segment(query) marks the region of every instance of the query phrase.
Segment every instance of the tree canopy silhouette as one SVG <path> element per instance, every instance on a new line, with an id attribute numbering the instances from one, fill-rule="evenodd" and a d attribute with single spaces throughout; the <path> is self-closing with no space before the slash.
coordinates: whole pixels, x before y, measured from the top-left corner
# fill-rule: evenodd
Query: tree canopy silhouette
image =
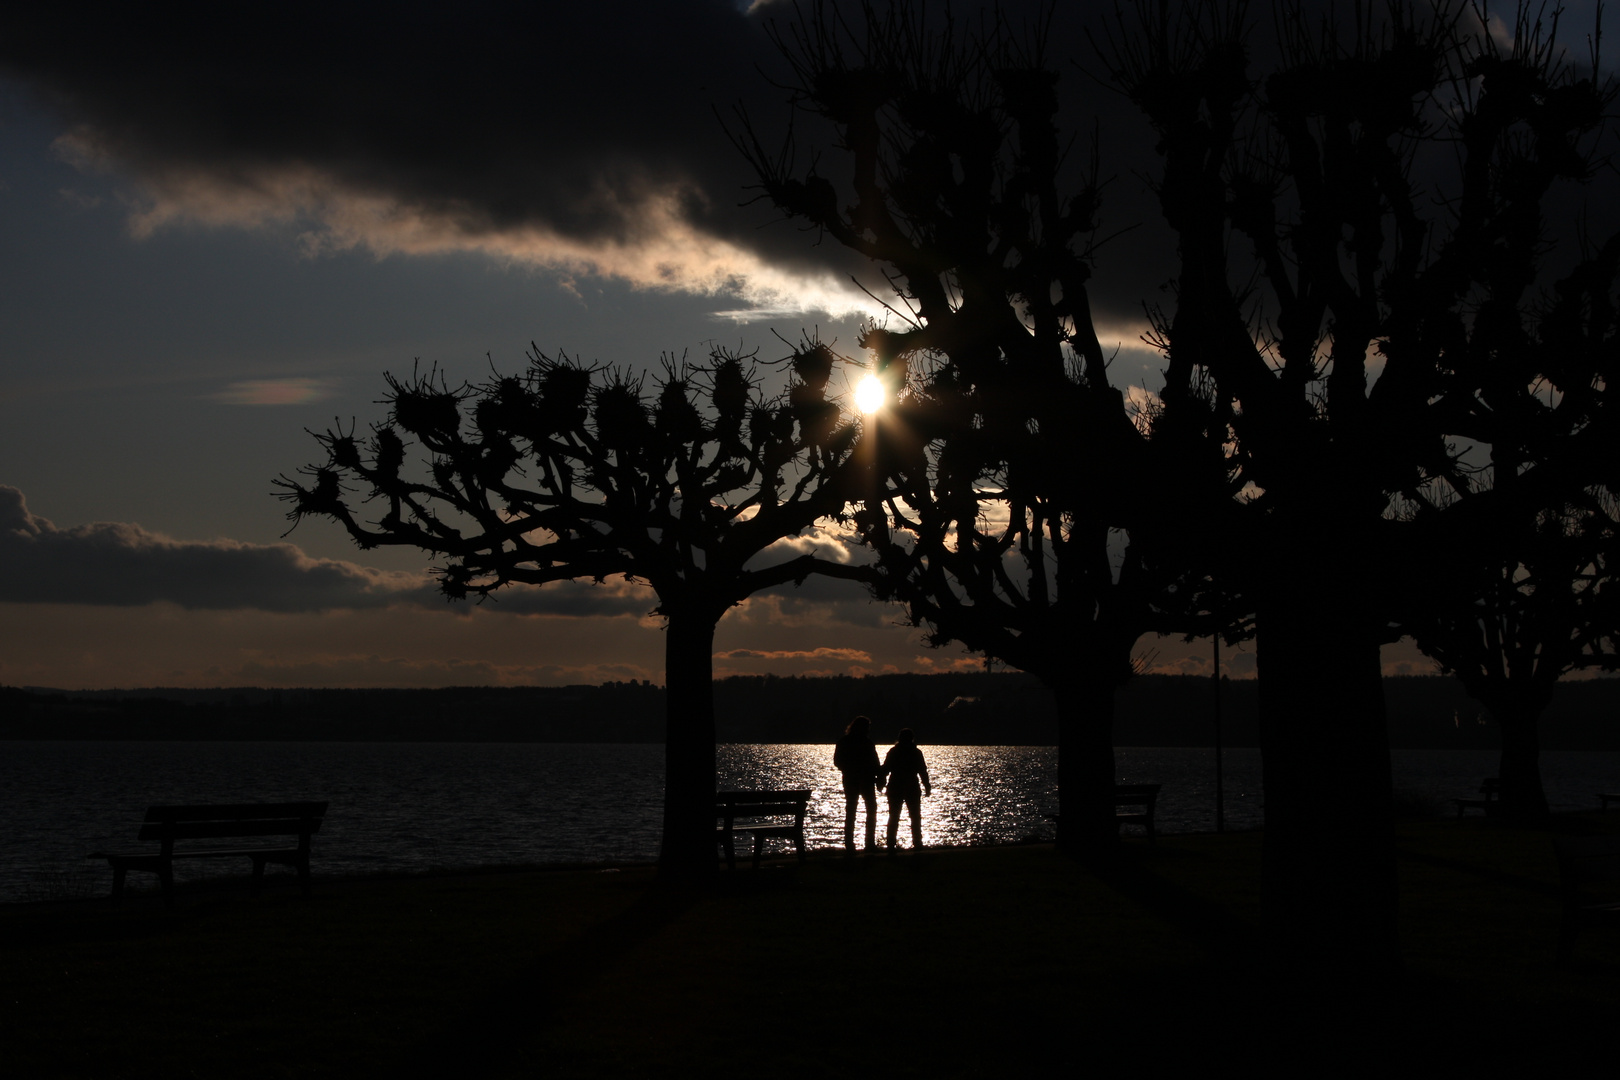
<path id="1" fill-rule="evenodd" d="M 446 558 L 435 572 L 450 599 L 489 597 L 507 586 L 585 579 L 600 583 L 616 576 L 651 586 L 666 624 L 666 784 L 661 869 L 677 873 L 712 871 L 716 864 L 713 809 L 715 737 L 712 686 L 714 627 L 727 610 L 759 591 L 802 580 L 813 571 L 855 576 L 859 569 L 788 544 L 822 521 L 843 515 L 857 426 L 845 423 L 827 392 L 837 359 L 828 347 L 809 341 L 791 357 L 792 383 L 781 398 L 765 400 L 752 358 L 718 351 L 702 366 L 666 358 L 650 392 L 642 377 L 534 352 L 526 373 L 453 388 L 437 372 L 388 379 L 388 417 L 364 436 L 338 429 L 316 435 L 326 459 L 278 482 L 295 525 L 308 515 L 335 519 L 364 550 L 386 545 L 415 547 Z M 411 463 L 409 438 L 426 451 L 425 461 Z"/>
<path id="2" fill-rule="evenodd" d="M 1615 236 L 1558 282 L 1551 300 L 1528 311 L 1493 296 L 1478 312 L 1466 348 L 1471 355 L 1464 371 L 1476 382 L 1456 429 L 1468 441 L 1466 487 L 1427 485 L 1402 509 L 1424 535 L 1423 548 L 1447 555 L 1433 561 L 1404 626 L 1425 653 L 1461 680 L 1471 697 L 1485 705 L 1501 734 L 1501 814 L 1524 820 L 1549 811 L 1539 763 L 1539 722 L 1559 679 L 1570 671 L 1619 667 L 1620 595 L 1613 577 L 1620 525 L 1613 388 L 1620 373 L 1615 296 L 1620 238 Z"/>
<path id="3" fill-rule="evenodd" d="M 893 289 L 892 318 L 866 327 L 859 342 L 897 399 L 873 419 L 874 485 L 855 521 L 879 557 L 880 593 L 903 601 L 934 644 L 954 641 L 1038 676 L 1055 693 L 1060 715 L 1061 844 L 1107 850 L 1115 840 L 1112 720 L 1115 689 L 1132 673 L 1132 652 L 1142 633 L 1159 628 L 1169 562 L 1157 551 L 1187 518 L 1220 501 L 1228 478 L 1218 428 L 1194 421 L 1172 429 L 1155 445 L 1131 418 L 1093 327 L 1088 291 L 1098 226 L 1098 173 L 1067 166 L 1045 24 L 1019 29 L 995 18 L 964 28 L 946 12 L 932 25 L 921 5 L 898 4 L 839 14 L 819 4 L 776 36 L 795 77 L 785 90 L 795 106 L 833 125 L 838 176 L 819 152 L 802 165 L 802 146 L 765 147 L 744 114 L 735 134 L 773 204 L 883 268 Z"/>
<path id="4" fill-rule="evenodd" d="M 1395 637 L 1429 563 L 1452 553 L 1422 549 L 1398 508 L 1440 488 L 1469 489 L 1467 469 L 1452 440 L 1467 431 L 1475 393 L 1498 373 L 1492 348 L 1468 349 L 1472 334 L 1487 342 L 1490 304 L 1518 311 L 1539 268 L 1529 254 L 1546 236 L 1542 207 L 1560 184 L 1585 179 L 1590 165 L 1584 141 L 1602 120 L 1602 93 L 1590 82 L 1538 66 L 1525 38 L 1536 27 L 1521 17 L 1517 43 L 1504 50 L 1468 9 L 1397 4 L 1307 13 L 1304 4 L 1283 4 L 1261 36 L 1243 3 L 1140 5 L 1117 22 L 1104 45 L 1118 84 L 1146 113 L 1160 138 L 1159 202 L 1181 248 L 1172 314 L 1163 321 L 1167 408 L 1212 383 L 1228 409 L 1245 502 L 1232 574 L 1256 611 L 1267 823 L 1263 888 L 1273 942 L 1289 961 L 1390 969 L 1396 965 L 1394 856 L 1379 646 Z M 1270 53 L 1257 65 L 1254 43 L 1264 35 Z"/>

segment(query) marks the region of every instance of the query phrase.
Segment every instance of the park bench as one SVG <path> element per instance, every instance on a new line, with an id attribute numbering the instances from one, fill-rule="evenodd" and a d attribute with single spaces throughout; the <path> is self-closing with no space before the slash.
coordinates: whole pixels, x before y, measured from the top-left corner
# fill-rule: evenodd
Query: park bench
<path id="1" fill-rule="evenodd" d="M 328 805 L 325 801 L 266 804 L 234 804 L 150 807 L 136 839 L 160 844 L 157 851 L 95 852 L 86 857 L 107 860 L 114 872 L 113 903 L 120 902 L 127 872 L 132 869 L 157 873 L 166 905 L 173 906 L 173 862 L 179 859 L 246 857 L 253 863 L 253 893 L 257 894 L 267 862 L 295 867 L 306 896 L 309 890 L 309 854 L 312 835 L 319 830 Z M 259 844 L 228 847 L 176 847 L 177 841 L 250 838 L 262 839 Z M 297 838 L 296 844 L 284 843 L 268 844 L 269 838 Z"/>
<path id="2" fill-rule="evenodd" d="M 1488 815 L 1495 813 L 1498 805 L 1497 800 L 1500 794 L 1500 779 L 1495 777 L 1483 779 L 1479 792 L 1480 798 L 1456 798 L 1452 800 L 1457 809 L 1457 815 L 1460 819 L 1468 808 L 1478 808 Z"/>
<path id="3" fill-rule="evenodd" d="M 1126 825 L 1141 825 L 1145 827 L 1147 838 L 1156 842 L 1155 815 L 1157 797 L 1163 785 L 1157 784 L 1133 784 L 1129 785 L 1116 785 L 1113 792 L 1116 828 Z M 1059 821 L 1059 814 L 1048 813 L 1043 815 L 1048 820 L 1055 822 Z"/>
<path id="4" fill-rule="evenodd" d="M 1556 959 L 1562 964 L 1569 958 L 1578 930 L 1590 926 L 1620 926 L 1620 837 L 1607 836 L 1557 838 L 1554 844 L 1559 867 L 1561 895 L 1563 906 Z"/>
<path id="5" fill-rule="evenodd" d="M 722 791 L 716 793 L 716 818 L 722 822 L 717 830 L 717 839 L 725 853 L 728 869 L 735 869 L 735 844 L 738 837 L 753 837 L 752 866 L 758 868 L 765 840 L 776 838 L 792 840 L 801 861 L 806 855 L 804 824 L 811 790 L 779 791 L 760 791 Z M 784 819 L 789 817 L 793 820 L 763 821 L 758 819 Z M 739 818 L 750 823 L 738 824 Z"/>
<path id="6" fill-rule="evenodd" d="M 1601 792 L 1596 795 L 1600 802 L 1600 812 L 1606 812 L 1610 802 L 1620 802 L 1620 792 Z"/>
<path id="7" fill-rule="evenodd" d="M 1157 798 L 1162 786 L 1158 784 L 1137 784 L 1133 785 L 1115 785 L 1114 796 L 1116 825 L 1122 827 L 1127 824 L 1144 826 L 1148 840 L 1156 842 L 1155 822 L 1154 818 Z"/>

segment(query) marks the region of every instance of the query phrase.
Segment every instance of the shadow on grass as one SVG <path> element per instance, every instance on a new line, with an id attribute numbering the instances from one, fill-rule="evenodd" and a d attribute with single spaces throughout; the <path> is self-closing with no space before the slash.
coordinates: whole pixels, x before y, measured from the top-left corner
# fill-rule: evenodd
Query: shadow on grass
<path id="1" fill-rule="evenodd" d="M 1174 850 L 1159 854 L 1157 849 L 1123 848 L 1115 862 L 1097 870 L 1098 877 L 1112 889 L 1171 926 L 1205 953 L 1232 978 L 1251 983 L 1257 976 L 1262 940 L 1254 923 L 1234 913 L 1227 905 L 1177 885 L 1153 869 L 1158 862 L 1177 860 L 1203 861 L 1204 857 Z"/>
<path id="2" fill-rule="evenodd" d="M 717 883 L 683 883 L 654 880 L 628 908 L 587 930 L 583 935 L 549 954 L 543 961 L 492 986 L 480 1001 L 451 1017 L 410 1056 L 423 1075 L 503 1075 L 527 1040 L 543 1032 L 596 973 L 616 970 L 624 959 L 683 917 L 690 909 L 712 896 Z"/>

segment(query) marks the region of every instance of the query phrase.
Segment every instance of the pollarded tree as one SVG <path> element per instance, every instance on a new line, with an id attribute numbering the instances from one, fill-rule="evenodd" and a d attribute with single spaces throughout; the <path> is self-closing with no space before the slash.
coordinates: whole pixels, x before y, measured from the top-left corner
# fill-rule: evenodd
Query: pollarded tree
<path id="1" fill-rule="evenodd" d="M 1501 813 L 1514 819 L 1536 818 L 1549 810 L 1539 765 L 1540 721 L 1559 679 L 1570 671 L 1620 667 L 1620 595 L 1613 577 L 1620 548 L 1620 515 L 1613 389 L 1620 372 L 1620 328 L 1614 296 L 1620 253 L 1617 236 L 1555 286 L 1555 299 L 1532 316 L 1515 306 L 1487 304 L 1478 312 L 1467 349 L 1479 353 L 1458 374 L 1486 375 L 1466 403 L 1468 416 L 1458 430 L 1482 456 L 1467 487 L 1422 489 L 1407 507 L 1408 516 L 1425 534 L 1425 549 L 1447 553 L 1434 563 L 1404 625 L 1422 651 L 1459 679 L 1472 697 L 1485 706 L 1501 731 Z"/>
<path id="2" fill-rule="evenodd" d="M 713 871 L 714 727 L 711 647 L 717 622 L 732 607 L 755 593 L 822 571 L 848 577 L 860 571 L 807 553 L 773 559 L 782 543 L 845 511 L 855 432 L 826 394 L 836 358 L 825 346 L 810 342 L 790 359 L 795 380 L 782 400 L 763 400 L 751 358 L 718 352 L 701 368 L 667 359 L 650 395 L 641 378 L 535 352 L 525 374 L 454 389 L 434 375 L 389 380 L 389 416 L 365 437 L 336 429 L 317 436 L 327 459 L 278 481 L 295 524 L 309 515 L 337 520 L 363 550 L 388 545 L 415 547 L 445 558 L 437 573 L 447 598 L 486 597 L 509 585 L 621 577 L 651 586 L 666 624 L 666 781 L 661 871 L 684 874 Z M 409 462 L 409 438 L 427 452 L 425 462 Z"/>
<path id="3" fill-rule="evenodd" d="M 1107 49 L 1118 84 L 1144 111 L 1160 136 L 1160 206 L 1181 247 L 1174 311 L 1167 328 L 1167 413 L 1191 385 L 1213 382 L 1229 408 L 1238 468 L 1246 485 L 1239 560 L 1231 569 L 1256 609 L 1267 823 L 1263 879 L 1268 926 L 1281 959 L 1327 969 L 1397 966 L 1395 871 L 1380 646 L 1400 633 L 1400 619 L 1432 553 L 1419 550 L 1397 507 L 1437 487 L 1467 488 L 1467 469 L 1451 445 L 1469 416 L 1469 398 L 1490 373 L 1467 370 L 1469 336 L 1482 296 L 1516 308 L 1537 276 L 1536 245 L 1545 237 L 1542 208 L 1559 183 L 1582 179 L 1590 163 L 1581 142 L 1602 119 L 1602 94 L 1588 82 L 1539 72 L 1520 55 L 1493 51 L 1488 27 L 1464 25 L 1459 9 L 1445 5 L 1352 6 L 1307 14 L 1298 2 L 1276 8 L 1264 70 L 1256 72 L 1250 45 L 1259 38 L 1245 4 L 1143 4 L 1119 23 Z"/>
<path id="4" fill-rule="evenodd" d="M 773 204 L 883 268 L 898 297 L 897 324 L 869 327 L 860 341 L 897 400 L 867 421 L 875 478 L 856 523 L 879 557 L 881 594 L 902 600 L 937 645 L 951 640 L 1034 674 L 1055 694 L 1060 720 L 1060 843 L 1094 852 L 1114 843 L 1112 719 L 1116 689 L 1132 672 L 1132 651 L 1143 632 L 1167 627 L 1161 604 L 1181 568 L 1171 539 L 1210 527 L 1203 515 L 1229 503 L 1224 424 L 1208 401 L 1185 400 L 1154 442 L 1132 421 L 1092 324 L 1088 287 L 1098 206 L 1097 176 L 1065 169 L 1054 72 L 1043 58 L 1044 25 L 1020 34 L 996 19 L 965 31 L 949 17 L 930 27 L 922 5 L 862 6 L 853 18 L 820 5 L 776 38 L 796 77 L 787 92 L 796 106 L 833 125 L 842 176 L 829 177 L 819 156 L 801 172 L 791 146 L 767 151 L 743 117 L 738 139 Z"/>

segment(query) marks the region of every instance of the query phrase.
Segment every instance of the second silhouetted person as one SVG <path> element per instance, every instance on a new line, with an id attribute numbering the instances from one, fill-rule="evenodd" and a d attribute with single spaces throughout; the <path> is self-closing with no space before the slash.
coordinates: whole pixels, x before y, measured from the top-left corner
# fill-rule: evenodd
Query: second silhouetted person
<path id="1" fill-rule="evenodd" d="M 907 728 L 899 732 L 897 743 L 888 751 L 883 764 L 883 771 L 886 775 L 889 806 L 889 816 L 887 830 L 887 846 L 891 853 L 895 849 L 900 814 L 903 806 L 909 812 L 914 849 L 922 847 L 922 831 L 920 821 L 920 803 L 923 795 L 931 795 L 931 784 L 925 762 L 911 729 Z"/>

